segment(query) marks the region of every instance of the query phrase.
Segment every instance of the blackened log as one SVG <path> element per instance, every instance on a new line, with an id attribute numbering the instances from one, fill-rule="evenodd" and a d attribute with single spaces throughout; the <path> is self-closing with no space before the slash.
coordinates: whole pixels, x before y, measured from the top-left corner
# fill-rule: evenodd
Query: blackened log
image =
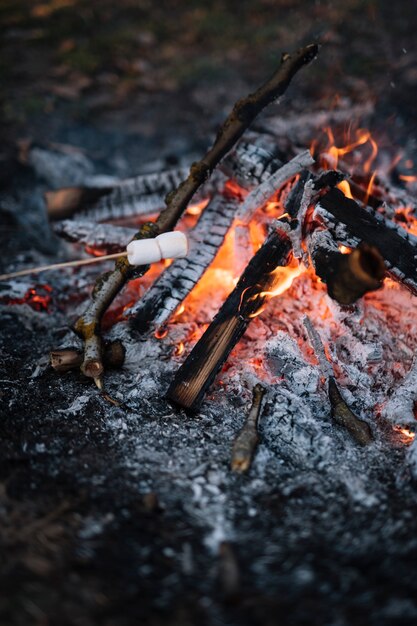
<path id="1" fill-rule="evenodd" d="M 277 227 L 250 261 L 235 288 L 230 294 L 214 319 L 176 374 L 167 394 L 168 399 L 188 410 L 197 411 L 204 395 L 234 347 L 244 333 L 251 320 L 261 308 L 274 284 L 273 272 L 276 267 L 287 265 L 291 258 L 291 243 L 286 231 Z"/>
<path id="2" fill-rule="evenodd" d="M 124 180 L 111 187 L 99 188 L 90 188 L 85 186 L 64 188 L 59 190 L 46 192 L 45 196 L 48 215 L 51 220 L 65 219 L 79 213 L 95 220 L 117 219 L 150 213 L 159 210 L 163 206 L 164 196 L 177 187 L 187 173 L 189 168 L 178 168 L 170 170 L 141 175 Z"/>
<path id="3" fill-rule="evenodd" d="M 306 170 L 301 172 L 300 176 L 296 183 L 292 187 L 288 196 L 286 200 L 285 209 L 288 214 L 292 219 L 296 218 L 298 212 L 301 204 L 304 193 L 304 189 L 307 182 L 312 178 L 312 174 Z"/>
<path id="4" fill-rule="evenodd" d="M 217 196 L 204 210 L 196 226 L 190 234 L 189 239 L 190 248 L 187 257 L 175 260 L 161 275 L 148 290 L 140 301 L 134 305 L 128 313 L 132 318 L 132 325 L 141 332 L 145 331 L 151 326 L 158 328 L 165 324 L 173 313 L 194 287 L 214 259 L 231 225 L 239 203 L 239 197 L 229 197 Z"/>
<path id="5" fill-rule="evenodd" d="M 366 293 L 381 288 L 386 271 L 383 259 L 378 250 L 373 246 L 363 243 L 349 253 L 344 254 L 340 252 L 329 231 L 316 230 L 309 239 L 308 246 L 311 260 L 317 274 L 327 285 L 329 296 L 342 305 L 351 305 Z"/>
<path id="6" fill-rule="evenodd" d="M 369 208 L 362 208 L 354 201 L 345 197 L 339 189 L 331 189 L 327 194 L 321 197 L 314 213 L 325 219 L 326 224 L 340 243 L 351 246 L 353 242 L 364 242 L 378 249 L 392 277 L 409 288 L 411 292 L 417 295 L 417 238 L 400 227 L 386 220 L 383 216 Z M 324 208 L 325 214 L 320 210 Z"/>
<path id="7" fill-rule="evenodd" d="M 109 253 L 113 253 L 125 250 L 127 245 L 135 234 L 136 230 L 128 227 L 115 226 L 111 224 L 103 224 L 85 220 L 68 220 L 56 222 L 53 229 L 56 234 L 66 240 L 75 243 L 80 243 L 92 249 Z"/>
<path id="8" fill-rule="evenodd" d="M 234 180 L 242 187 L 246 189 L 252 187 L 261 183 L 283 166 L 284 162 L 272 151 L 250 142 L 241 141 L 234 152 L 229 155 L 221 164 L 220 169 L 228 176 Z"/>

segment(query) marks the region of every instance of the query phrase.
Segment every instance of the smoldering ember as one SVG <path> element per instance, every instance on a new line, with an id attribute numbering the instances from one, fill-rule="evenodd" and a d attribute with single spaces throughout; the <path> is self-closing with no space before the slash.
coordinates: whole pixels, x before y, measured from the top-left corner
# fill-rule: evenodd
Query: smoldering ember
<path id="1" fill-rule="evenodd" d="M 24 238 L 25 251 L 4 258 L 0 287 L 2 330 L 2 454 L 5 465 L 19 468 L 5 484 L 3 549 L 6 557 L 2 578 L 4 623 L 20 623 L 91 624 L 291 623 L 302 624 L 411 624 L 417 621 L 416 581 L 417 531 L 416 351 L 417 271 L 417 181 L 411 161 L 396 146 L 382 149 L 365 125 L 373 106 L 340 102 L 331 110 L 294 114 L 277 106 L 272 115 L 256 118 L 318 54 L 313 44 L 283 58 L 275 74 L 254 93 L 239 101 L 221 128 L 211 149 L 190 167 L 192 155 L 183 155 L 174 167 L 163 164 L 130 179 L 101 174 L 96 163 L 78 151 L 37 144 L 21 145 L 22 186 L 0 198 L 13 237 Z M 161 251 L 154 238 L 178 229 L 188 240 L 187 256 Z M 131 239 L 139 242 L 140 255 L 159 249 L 159 261 L 133 266 L 124 252 Z M 36 267 L 92 257 L 101 262 L 35 273 Z M 50 486 L 49 502 L 32 500 L 40 482 Z M 25 507 L 31 509 L 32 523 L 25 524 Z"/>

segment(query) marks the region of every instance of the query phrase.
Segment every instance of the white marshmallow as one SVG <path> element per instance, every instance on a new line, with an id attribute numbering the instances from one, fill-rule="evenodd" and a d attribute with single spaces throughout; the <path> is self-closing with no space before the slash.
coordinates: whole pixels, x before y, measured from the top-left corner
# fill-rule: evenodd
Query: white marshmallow
<path id="1" fill-rule="evenodd" d="M 186 256 L 188 252 L 188 241 L 186 235 L 180 231 L 172 231 L 161 234 L 155 238 L 161 250 L 162 258 L 164 259 L 177 258 L 181 258 Z"/>
<path id="2" fill-rule="evenodd" d="M 137 266 L 158 262 L 162 259 L 172 259 L 185 257 L 188 252 L 188 241 L 186 235 L 179 231 L 172 231 L 160 235 L 152 239 L 146 239 L 134 240 L 127 245 L 127 255 L 129 264 Z"/>

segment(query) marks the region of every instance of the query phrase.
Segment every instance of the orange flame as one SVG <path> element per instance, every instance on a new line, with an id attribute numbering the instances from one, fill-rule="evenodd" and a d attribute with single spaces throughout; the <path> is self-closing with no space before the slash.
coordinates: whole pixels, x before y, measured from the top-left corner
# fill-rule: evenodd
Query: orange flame
<path id="1" fill-rule="evenodd" d="M 406 428 L 405 428 L 398 426 L 394 426 L 394 431 L 400 434 L 403 439 L 404 443 L 410 443 L 415 439 L 416 433 Z"/>
<path id="2" fill-rule="evenodd" d="M 403 181 L 407 183 L 417 182 L 417 176 L 415 175 L 400 175 L 399 178 Z"/>
<path id="3" fill-rule="evenodd" d="M 154 334 L 155 338 L 161 340 L 166 337 L 168 333 L 168 329 L 165 327 L 156 330 Z"/>
<path id="4" fill-rule="evenodd" d="M 182 341 L 177 345 L 176 345 L 173 352 L 173 356 L 180 356 L 184 351 L 185 347 L 183 342 Z"/>
<path id="5" fill-rule="evenodd" d="M 348 182 L 349 181 L 343 180 L 345 181 L 341 181 L 337 186 L 344 194 L 347 198 L 353 199 L 353 196 L 351 192 L 350 186 Z"/>
<path id="6" fill-rule="evenodd" d="M 196 216 L 200 215 L 203 210 L 207 205 L 209 201 L 209 198 L 205 198 L 199 202 L 191 205 L 187 207 L 186 213 L 190 215 Z"/>

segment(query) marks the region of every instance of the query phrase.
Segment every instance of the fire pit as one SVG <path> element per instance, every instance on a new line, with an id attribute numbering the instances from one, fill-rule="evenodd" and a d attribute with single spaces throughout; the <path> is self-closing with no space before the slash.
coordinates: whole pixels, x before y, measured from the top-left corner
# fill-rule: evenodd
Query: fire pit
<path id="1" fill-rule="evenodd" d="M 378 149 L 378 141 L 362 124 L 373 111 L 340 107 L 331 112 L 267 118 L 257 122 L 201 187 L 177 225 L 190 238 L 188 257 L 153 264 L 143 278 L 132 279 L 102 315 L 104 394 L 78 371 L 86 365 L 82 344 L 67 323 L 81 319 L 99 271 L 95 265 L 3 281 L 0 288 L 4 369 L 2 386 L 4 458 L 17 469 L 6 484 L 5 514 L 14 497 L 21 503 L 5 523 L 4 548 L 18 552 L 23 592 L 15 590 L 16 570 L 6 566 L 2 581 L 8 595 L 19 603 L 18 614 L 42 621 L 44 614 L 58 620 L 57 608 L 62 598 L 69 604 L 73 623 L 152 623 L 157 611 L 163 623 L 243 623 L 275 624 L 291 612 L 293 623 L 413 623 L 417 617 L 415 594 L 417 444 L 415 440 L 417 258 L 415 178 L 409 158 Z M 97 256 L 122 252 L 137 230 L 162 210 L 165 193 L 173 192 L 188 173 L 188 166 L 118 180 L 96 176 L 92 162 L 83 171 L 76 185 L 46 191 L 46 205 L 54 232 L 69 243 L 54 244 L 56 261 L 85 252 Z M 28 162 L 35 172 L 57 171 L 80 166 L 76 158 L 37 147 L 28 149 Z M 19 267 L 42 261 L 38 253 L 28 250 L 12 263 Z M 29 499 L 33 521 L 28 527 L 19 515 Z M 50 489 L 49 501 L 34 497 L 42 484 Z M 35 176 L 30 189 L 38 195 L 46 190 Z"/>

